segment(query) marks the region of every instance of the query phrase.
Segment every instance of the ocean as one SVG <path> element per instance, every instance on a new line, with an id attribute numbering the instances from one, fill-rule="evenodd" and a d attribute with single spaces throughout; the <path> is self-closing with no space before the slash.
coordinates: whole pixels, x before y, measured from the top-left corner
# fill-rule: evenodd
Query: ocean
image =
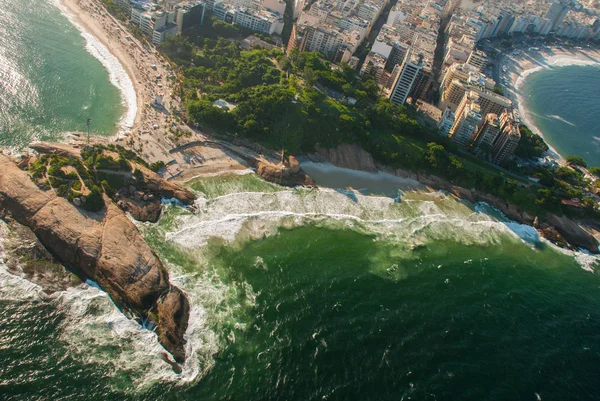
<path id="1" fill-rule="evenodd" d="M 168 204 L 159 223 L 138 225 L 145 237 L 169 269 L 172 281 L 186 291 L 192 306 L 184 372 L 176 375 L 161 358 L 162 350 L 153 333 L 122 316 L 102 291 L 85 285 L 43 297 L 38 287 L 0 268 L 0 398 L 4 400 L 442 400 L 592 400 L 600 398 L 600 296 L 596 257 L 563 251 L 541 240 L 533 228 L 509 221 L 485 204 L 473 205 L 440 192 L 426 193 L 411 190 L 411 183 L 398 183 L 396 191 L 390 191 L 389 178 L 371 174 L 373 186 L 354 190 L 341 188 L 291 189 L 264 182 L 253 173 L 200 178 L 188 184 L 200 194 L 194 211 Z M 370 175 L 314 164 L 309 166 L 318 183 L 334 175 L 363 183 Z"/>
<path id="2" fill-rule="evenodd" d="M 546 141 L 550 145 L 563 157 L 571 155 L 583 157 L 590 166 L 600 166 L 600 130 L 598 126 L 597 116 L 600 115 L 600 66 L 566 66 L 540 70 L 533 73 L 526 78 L 521 88 L 525 108 L 530 112 L 533 122 L 542 133 Z"/>
<path id="3" fill-rule="evenodd" d="M 107 136 L 114 135 L 121 125 L 131 123 L 123 120 L 126 109 L 121 91 L 117 86 L 131 86 L 130 78 L 123 78 L 123 69 L 102 46 L 88 35 L 84 38 L 80 32 L 58 8 L 58 1 L 38 0 L 0 0 L 0 146 L 24 146 L 33 139 L 54 140 L 60 139 L 65 133 L 87 132 L 86 120 L 92 118 L 92 134 Z"/>
<path id="4" fill-rule="evenodd" d="M 159 223 L 137 225 L 169 270 L 172 282 L 186 292 L 192 305 L 183 371 L 177 375 L 162 359 L 163 350 L 153 332 L 122 316 L 105 293 L 92 285 L 83 284 L 47 295 L 39 286 L 11 273 L 5 264 L 10 257 L 4 246 L 12 236 L 0 221 L 0 401 L 127 400 L 462 400 L 596 400 L 600 398 L 600 282 L 597 258 L 581 252 L 567 252 L 542 241 L 534 229 L 510 221 L 486 204 L 469 204 L 443 192 L 426 193 L 418 183 L 383 174 L 353 172 L 321 164 L 305 163 L 304 167 L 323 189 L 285 188 L 264 181 L 251 172 L 199 178 L 186 184 L 199 194 L 194 210 L 167 203 Z M 114 78 L 89 51 L 98 46 L 83 37 L 51 3 L 40 0 L 0 0 L 0 53 L 2 138 L 3 145 L 23 145 L 33 138 L 55 139 L 67 131 L 82 130 L 88 117 L 100 134 L 112 135 L 123 121 L 124 106 Z"/>

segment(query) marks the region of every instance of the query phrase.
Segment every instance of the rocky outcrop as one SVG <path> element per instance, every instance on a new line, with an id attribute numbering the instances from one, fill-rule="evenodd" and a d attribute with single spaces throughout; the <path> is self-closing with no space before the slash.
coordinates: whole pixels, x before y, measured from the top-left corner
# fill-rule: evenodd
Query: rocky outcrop
<path id="1" fill-rule="evenodd" d="M 171 199 L 176 199 L 185 205 L 191 205 L 195 199 L 195 195 L 190 190 L 170 181 L 166 181 L 156 173 L 149 169 L 137 163 L 132 163 L 133 167 L 138 169 L 143 173 L 144 179 L 144 185 L 147 191 Z"/>
<path id="2" fill-rule="evenodd" d="M 71 157 L 80 157 L 80 149 L 74 147 L 69 145 L 57 143 L 40 142 L 29 145 L 29 149 L 30 148 L 42 154 L 55 154 L 59 156 L 70 158 Z"/>
<path id="3" fill-rule="evenodd" d="M 583 248 L 588 250 L 593 253 L 599 253 L 598 242 L 594 236 L 586 230 L 585 230 L 576 222 L 564 216 L 549 215 L 544 218 L 548 226 L 555 228 L 558 233 L 570 244 L 578 248 Z"/>
<path id="4" fill-rule="evenodd" d="M 311 178 L 300 169 L 299 164 L 294 157 L 294 163 L 291 167 L 288 163 L 282 170 L 282 164 L 275 164 L 262 160 L 255 160 L 255 166 L 257 174 L 267 181 L 286 186 L 295 186 L 299 185 L 304 186 L 315 186 L 315 185 Z"/>
<path id="5" fill-rule="evenodd" d="M 102 211 L 95 213 L 82 210 L 50 191 L 42 191 L 30 180 L 26 172 L 21 170 L 5 156 L 0 155 L 0 211 L 11 216 L 19 223 L 30 228 L 42 244 L 64 265 L 84 278 L 94 280 L 125 313 L 133 317 L 146 318 L 156 324 L 159 340 L 178 362 L 184 361 L 185 356 L 183 335 L 188 325 L 189 305 L 184 293 L 169 283 L 168 273 L 157 256 L 144 240 L 136 227 L 118 207 L 105 197 L 106 206 Z"/>
<path id="6" fill-rule="evenodd" d="M 130 161 L 131 171 L 96 170 L 96 172 L 106 175 L 116 175 L 123 180 L 123 188 L 113 188 L 114 192 L 111 192 L 111 197 L 121 209 L 129 213 L 138 221 L 155 222 L 159 219 L 162 209 L 162 203 L 160 197 L 177 200 L 185 205 L 191 205 L 195 199 L 195 195 L 188 189 L 164 179 L 156 173 L 138 162 Z M 40 142 L 35 144 L 31 144 L 30 148 L 41 154 L 50 155 L 56 155 L 68 158 L 80 158 L 81 150 L 72 146 L 64 144 Z M 22 157 L 19 167 L 24 170 L 34 161 L 35 157 Z M 79 200 L 75 200 L 76 205 Z"/>
<path id="7" fill-rule="evenodd" d="M 116 203 L 120 209 L 131 214 L 135 220 L 146 222 L 157 222 L 161 214 L 162 208 L 162 201 L 158 198 L 148 199 L 144 200 L 143 197 L 148 197 L 148 195 L 141 196 L 138 196 L 139 200 L 127 197 L 119 197 Z"/>

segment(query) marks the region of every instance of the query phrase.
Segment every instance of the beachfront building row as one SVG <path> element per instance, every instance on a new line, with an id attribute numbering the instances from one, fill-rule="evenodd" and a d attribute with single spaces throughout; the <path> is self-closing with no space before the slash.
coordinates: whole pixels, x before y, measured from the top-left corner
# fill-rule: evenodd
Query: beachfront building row
<path id="1" fill-rule="evenodd" d="M 510 1 L 483 0 L 477 8 L 463 8 L 456 10 L 452 17 L 448 31 L 450 37 L 459 38 L 465 34 L 474 38 L 476 42 L 484 39 L 516 34 L 554 35 L 566 38 L 584 40 L 591 39 L 600 40 L 600 21 L 596 12 L 589 11 L 580 3 L 563 0 L 557 1 L 532 1 L 528 2 Z"/>
<path id="2" fill-rule="evenodd" d="M 271 35 L 281 35 L 284 25 L 283 17 L 287 4 L 281 0 L 194 0 L 190 1 L 172 0 L 165 0 L 162 7 L 152 3 L 129 0 L 115 0 L 115 4 L 119 6 L 130 18 L 130 22 L 138 26 L 143 34 L 151 37 L 153 45 L 157 45 L 164 41 L 167 35 L 184 34 L 196 27 L 203 24 L 209 13 L 213 16 L 226 22 L 236 24 L 244 28 Z"/>

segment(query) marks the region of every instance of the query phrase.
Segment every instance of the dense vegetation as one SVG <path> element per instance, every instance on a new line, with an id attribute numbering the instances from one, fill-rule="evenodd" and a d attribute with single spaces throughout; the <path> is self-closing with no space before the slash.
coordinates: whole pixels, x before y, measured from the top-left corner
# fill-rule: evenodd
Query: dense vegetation
<path id="1" fill-rule="evenodd" d="M 96 212 L 101 210 L 105 206 L 102 194 L 105 193 L 112 198 L 118 190 L 132 182 L 143 183 L 143 177 L 137 168 L 133 170 L 132 162 L 155 171 L 163 167 L 165 163 L 159 162 L 149 165 L 134 152 L 117 145 L 111 144 L 107 145 L 96 145 L 81 150 L 82 159 L 55 155 L 43 155 L 30 164 L 28 169 L 32 180 L 41 188 L 46 190 L 53 189 L 58 196 L 66 197 L 69 201 L 86 210 Z M 137 178 L 132 180 L 127 178 L 131 175 Z"/>
<path id="2" fill-rule="evenodd" d="M 550 148 L 548 146 L 540 136 L 534 133 L 525 125 L 521 125 L 520 128 L 521 138 L 518 146 L 515 152 L 516 156 L 525 159 L 529 159 L 542 157 L 548 150 Z"/>
<path id="3" fill-rule="evenodd" d="M 512 176 L 459 149 L 451 142 L 416 122 L 417 113 L 410 107 L 395 105 L 380 97 L 379 87 L 372 76 L 359 77 L 348 65 L 333 65 L 317 53 L 301 53 L 294 51 L 287 55 L 278 49 L 270 50 L 265 49 L 241 51 L 236 41 L 197 36 L 193 44 L 183 37 L 171 38 L 161 46 L 164 53 L 179 65 L 181 82 L 180 89 L 186 108 L 188 122 L 204 130 L 211 129 L 228 136 L 246 138 L 274 149 L 282 149 L 294 153 L 312 152 L 318 147 L 328 148 L 344 143 L 358 143 L 379 162 L 393 167 L 434 174 L 466 188 L 474 188 L 500 197 L 536 214 L 562 211 L 561 199 L 577 198 L 584 200 L 583 189 L 588 185 L 583 178 L 564 171 L 541 181 L 539 186 L 522 177 L 548 175 L 544 168 L 533 167 L 528 171 L 519 171 L 520 176 Z M 522 139 L 516 154 L 523 159 L 533 159 L 542 155 L 549 149 L 541 138 L 522 125 Z M 212 105 L 216 100 L 226 100 L 233 108 Z"/>
<path id="4" fill-rule="evenodd" d="M 102 190 L 96 183 L 92 174 L 90 174 L 88 169 L 80 159 L 63 157 L 56 155 L 44 155 L 31 164 L 29 169 L 32 180 L 42 189 L 53 189 L 57 195 L 63 197 L 89 211 L 96 212 L 101 210 L 104 206 L 104 202 L 102 198 Z"/>

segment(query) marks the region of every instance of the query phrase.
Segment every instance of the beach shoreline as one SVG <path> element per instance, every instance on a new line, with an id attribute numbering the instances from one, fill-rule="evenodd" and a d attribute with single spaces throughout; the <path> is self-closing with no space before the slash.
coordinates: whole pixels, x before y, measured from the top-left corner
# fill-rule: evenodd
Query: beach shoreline
<path id="1" fill-rule="evenodd" d="M 120 46 L 116 45 L 102 26 L 100 20 L 91 18 L 82 8 L 86 4 L 73 0 L 56 0 L 55 3 L 61 11 L 80 32 L 82 36 L 86 41 L 86 50 L 102 63 L 109 74 L 111 83 L 119 89 L 125 111 L 118 124 L 120 129 L 115 134 L 117 138 L 123 137 L 130 130 L 139 125 L 141 119 L 138 110 L 138 106 L 141 90 L 133 61 Z"/>
<path id="2" fill-rule="evenodd" d="M 153 48 L 140 42 L 130 34 L 126 26 L 109 14 L 99 0 L 54 0 L 57 7 L 79 30 L 87 43 L 87 50 L 102 62 L 111 75 L 115 75 L 114 70 L 121 70 L 126 77 L 120 76 L 122 85 L 114 85 L 119 88 L 128 108 L 122 120 L 131 123 L 111 137 L 94 136 L 92 120 L 92 142 L 111 141 L 135 151 L 149 163 L 161 161 L 168 166 L 164 175 L 167 179 L 180 180 L 200 175 L 242 170 L 248 168 L 244 163 L 234 158 L 224 150 L 214 146 L 200 146 L 186 147 L 186 143 L 195 142 L 219 142 L 187 126 L 178 116 L 183 106 L 172 86 L 169 78 L 175 75 L 169 63 Z M 75 145 L 83 145 L 83 136 L 71 135 L 66 141 Z M 114 58 L 112 65 L 108 65 L 103 61 L 103 57 Z M 172 135 L 179 131 L 179 136 Z"/>
<path id="3" fill-rule="evenodd" d="M 535 123 L 530 111 L 526 107 L 522 90 L 524 83 L 529 76 L 545 69 L 560 67 L 600 65 L 600 50 L 589 48 L 566 49 L 558 47 L 542 48 L 535 51 L 522 51 L 517 55 L 505 53 L 501 59 L 501 64 L 507 67 L 507 71 L 501 75 L 508 81 L 502 86 L 505 96 L 511 99 L 517 108 L 524 124 L 528 126 L 533 132 L 543 138 L 549 147 L 548 156 L 563 164 L 567 155 L 561 155 Z"/>

